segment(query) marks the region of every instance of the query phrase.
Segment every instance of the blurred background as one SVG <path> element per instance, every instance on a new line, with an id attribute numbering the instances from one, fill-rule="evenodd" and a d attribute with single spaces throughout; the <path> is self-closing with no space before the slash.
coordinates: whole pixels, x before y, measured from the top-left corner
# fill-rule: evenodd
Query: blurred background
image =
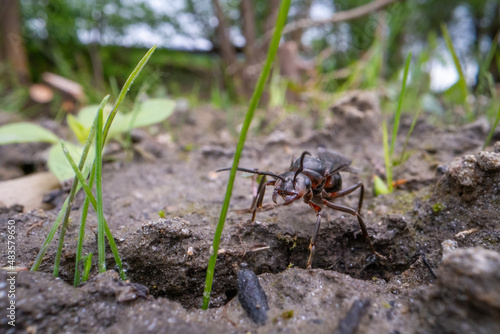
<path id="1" fill-rule="evenodd" d="M 99 102 L 105 94 L 112 93 L 112 100 L 137 62 L 152 45 L 157 44 L 158 48 L 141 75 L 141 84 L 133 87 L 135 93 L 140 89 L 150 97 L 181 98 L 191 106 L 206 103 L 225 110 L 247 103 L 263 63 L 279 6 L 279 0 L 220 0 L 204 1 L 182 0 L 171 1 L 149 0 L 1 0 L 0 8 L 0 110 L 18 113 L 31 117 L 41 115 L 64 119 L 63 114 L 76 112 L 80 107 Z M 397 102 L 405 60 L 408 54 L 413 53 L 404 111 L 423 111 L 436 118 L 452 122 L 470 121 L 483 114 L 490 119 L 496 114 L 500 63 L 500 51 L 497 47 L 500 24 L 500 2 L 496 0 L 449 1 L 343 0 L 294 0 L 277 60 L 264 101 L 265 106 L 279 106 L 293 111 L 321 109 L 330 105 L 336 96 L 353 89 L 377 89 L 383 101 L 384 111 Z M 443 33 L 447 27 L 452 43 L 446 43 Z"/>

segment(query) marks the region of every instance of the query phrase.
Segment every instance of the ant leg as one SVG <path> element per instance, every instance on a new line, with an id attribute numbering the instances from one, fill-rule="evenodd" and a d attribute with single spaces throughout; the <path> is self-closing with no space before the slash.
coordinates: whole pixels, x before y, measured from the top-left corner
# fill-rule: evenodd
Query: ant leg
<path id="1" fill-rule="evenodd" d="M 345 206 L 335 204 L 330 202 L 325 199 L 323 199 L 323 203 L 327 206 L 332 209 L 350 214 L 356 216 L 358 220 L 360 226 L 363 233 L 363 235 L 369 246 L 373 254 L 382 259 L 386 260 L 387 258 L 384 256 L 375 251 L 370 239 L 363 219 L 359 213 L 353 209 Z M 360 203 L 362 203 L 362 198 L 360 198 Z"/>
<path id="2" fill-rule="evenodd" d="M 357 184 L 345 189 L 335 192 L 331 193 L 326 196 L 329 199 L 333 199 L 345 196 L 355 191 L 356 189 L 361 188 L 360 199 L 359 197 L 358 208 L 358 212 L 360 215 L 363 202 L 364 194 L 364 186 L 362 182 L 358 182 Z"/>
<path id="3" fill-rule="evenodd" d="M 322 215 L 321 209 L 320 208 L 318 212 L 315 208 L 317 212 L 317 218 L 314 232 L 309 246 L 310 254 L 307 264 L 307 269 L 311 269 L 312 268 L 312 264 L 313 258 L 315 252 L 315 248 L 317 236 L 319 232 Z"/>
<path id="4" fill-rule="evenodd" d="M 263 176 L 259 184 L 258 191 L 258 193 L 256 197 L 254 197 L 250 210 L 252 210 L 252 217 L 251 222 L 255 221 L 255 217 L 256 215 L 257 209 L 262 207 L 262 204 L 266 188 L 266 186 L 273 185 L 274 185 L 276 181 L 272 181 L 266 182 L 266 180 L 265 176 Z"/>

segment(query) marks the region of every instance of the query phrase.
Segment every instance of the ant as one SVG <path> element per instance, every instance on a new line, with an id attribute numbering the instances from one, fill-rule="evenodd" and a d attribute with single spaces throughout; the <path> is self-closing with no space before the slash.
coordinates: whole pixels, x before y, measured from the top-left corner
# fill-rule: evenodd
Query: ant
<path id="1" fill-rule="evenodd" d="M 339 171 L 352 172 L 356 170 L 350 167 L 352 160 L 337 152 L 318 147 L 318 158 L 313 157 L 305 150 L 298 159 L 293 161 L 288 171 L 279 175 L 272 172 L 266 172 L 237 167 L 237 170 L 264 176 L 260 181 L 257 195 L 254 199 L 250 210 L 253 210 L 251 222 L 255 220 L 257 208 L 261 208 L 265 192 L 267 186 L 275 186 L 272 196 L 273 202 L 277 204 L 278 195 L 282 197 L 286 206 L 301 198 L 316 212 L 317 219 L 313 235 L 309 247 L 310 253 L 306 268 L 311 269 L 322 216 L 322 210 L 324 206 L 329 208 L 356 216 L 362 231 L 363 235 L 371 250 L 379 258 L 386 261 L 386 257 L 376 252 L 370 240 L 363 217 L 360 215 L 364 196 L 364 186 L 361 182 L 342 190 L 342 179 Z M 357 210 L 349 207 L 332 203 L 334 199 L 345 196 L 353 192 L 359 188 L 361 190 Z M 266 183 L 265 176 L 270 176 L 275 179 Z M 217 172 L 230 170 L 231 168 L 218 169 Z"/>

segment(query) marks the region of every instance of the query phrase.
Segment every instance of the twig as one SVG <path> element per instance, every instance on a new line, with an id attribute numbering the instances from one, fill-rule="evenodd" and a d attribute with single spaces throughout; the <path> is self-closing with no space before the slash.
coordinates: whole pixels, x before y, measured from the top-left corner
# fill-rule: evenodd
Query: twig
<path id="1" fill-rule="evenodd" d="M 437 276 L 434 271 L 430 264 L 427 260 L 424 253 L 422 251 L 421 256 L 423 261 L 426 266 L 430 272 L 433 278 L 436 279 L 437 279 Z"/>
<path id="2" fill-rule="evenodd" d="M 284 27 L 283 34 L 291 33 L 297 30 L 303 29 L 326 24 L 329 23 L 335 23 L 348 21 L 365 16 L 373 12 L 378 11 L 391 4 L 400 0 L 376 0 L 365 5 L 356 7 L 348 10 L 338 12 L 326 19 L 320 20 L 303 19 L 288 24 Z M 268 31 L 259 40 L 257 44 L 259 46 L 270 40 L 275 29 Z"/>

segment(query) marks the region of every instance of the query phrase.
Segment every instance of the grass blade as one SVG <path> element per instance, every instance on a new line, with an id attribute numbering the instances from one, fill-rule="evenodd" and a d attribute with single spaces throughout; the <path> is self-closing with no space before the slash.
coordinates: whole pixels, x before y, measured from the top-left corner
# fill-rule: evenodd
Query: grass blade
<path id="1" fill-rule="evenodd" d="M 402 151 L 400 157 L 399 162 L 402 163 L 405 158 L 405 154 L 411 133 L 413 132 L 415 126 L 418 119 L 418 117 L 421 111 L 420 107 L 415 114 L 410 127 L 406 136 Z"/>
<path id="2" fill-rule="evenodd" d="M 385 160 L 386 174 L 386 181 L 389 192 L 393 192 L 393 180 L 392 173 L 393 169 L 392 156 L 390 155 L 388 139 L 388 134 L 387 125 L 385 121 L 382 124 L 383 137 L 384 153 Z"/>
<path id="3" fill-rule="evenodd" d="M 265 83 L 269 75 L 273 61 L 277 51 L 283 28 L 287 18 L 291 0 L 282 0 L 280 6 L 279 12 L 275 29 L 268 53 L 266 61 L 261 73 L 248 108 L 242 128 L 236 150 L 229 179 L 225 197 L 220 216 L 216 229 L 212 246 L 210 250 L 210 256 L 208 265 L 203 297 L 202 309 L 206 310 L 208 308 L 218 250 L 221 236 L 223 229 L 229 205 L 236 173 L 240 158 L 244 145 L 249 127 L 255 110 L 259 101 L 264 88 Z"/>
<path id="4" fill-rule="evenodd" d="M 79 268 L 78 264 L 81 258 L 85 233 L 86 220 L 88 212 L 90 201 L 87 195 L 84 201 L 81 217 L 80 224 L 79 234 L 76 253 L 75 273 L 74 280 L 74 286 L 78 285 L 80 281 L 80 275 Z"/>
<path id="5" fill-rule="evenodd" d="M 489 142 L 490 142 L 496 128 L 497 127 L 500 120 L 500 106 L 499 109 L 497 113 L 496 118 L 492 126 L 483 146 L 483 149 L 488 146 Z"/>
<path id="6" fill-rule="evenodd" d="M 85 260 L 84 271 L 82 279 L 82 282 L 84 282 L 88 280 L 92 261 L 93 253 L 89 253 L 86 257 Z"/>
<path id="7" fill-rule="evenodd" d="M 470 107 L 467 100 L 468 90 L 466 80 L 459 59 L 457 55 L 452 41 L 447 28 L 444 22 L 441 26 L 444 39 L 448 49 L 452 56 L 453 61 L 459 77 L 458 83 L 462 96 L 462 102 L 464 107 L 466 111 L 466 117 L 469 122 L 473 121 L 474 116 Z"/>
<path id="8" fill-rule="evenodd" d="M 117 112 L 119 107 L 125 98 L 130 88 L 134 81 L 140 73 L 156 49 L 156 44 L 148 50 L 148 51 L 139 62 L 127 79 L 125 83 L 111 112 L 107 119 L 106 123 L 104 127 L 103 138 L 103 143 L 105 142 L 110 128 L 114 118 Z"/>
<path id="9" fill-rule="evenodd" d="M 408 76 L 409 68 L 411 61 L 411 51 L 406 59 L 403 78 L 401 91 L 399 96 L 398 105 L 396 111 L 394 120 L 393 129 L 389 154 L 392 157 L 394 153 L 395 145 L 396 140 L 401 116 L 401 111 L 404 94 L 406 89 L 406 85 Z"/>
<path id="10" fill-rule="evenodd" d="M 98 272 L 102 273 L 106 271 L 105 254 L 105 246 L 104 223 L 102 191 L 102 159 L 103 137 L 102 128 L 103 130 L 103 112 L 101 108 L 98 112 L 97 121 L 96 145 L 95 172 L 96 178 L 95 176 L 97 204 L 96 212 L 98 224 Z"/>

